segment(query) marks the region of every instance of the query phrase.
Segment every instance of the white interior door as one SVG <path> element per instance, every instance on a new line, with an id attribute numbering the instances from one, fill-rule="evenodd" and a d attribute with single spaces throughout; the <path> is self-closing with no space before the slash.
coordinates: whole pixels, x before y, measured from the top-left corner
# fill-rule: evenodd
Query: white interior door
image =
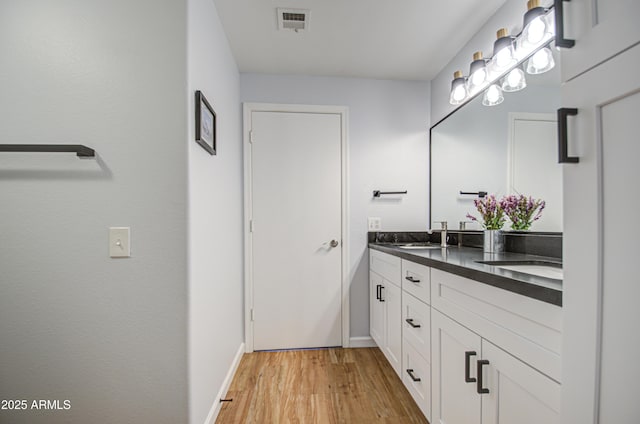
<path id="1" fill-rule="evenodd" d="M 337 346 L 342 345 L 342 285 L 341 281 L 342 269 L 342 179 L 342 116 L 338 113 L 314 113 L 255 111 L 251 111 L 251 169 L 252 227 L 253 327 L 253 349 L 258 350 Z"/>
<path id="2" fill-rule="evenodd" d="M 562 183 L 562 165 L 558 163 L 557 130 L 557 120 L 555 115 L 551 114 L 527 113 L 511 113 L 509 117 L 510 129 L 508 168 L 508 193 L 516 193 L 526 195 L 545 200 L 546 208 L 540 219 L 532 224 L 532 230 L 541 231 L 562 231 L 562 190 L 558 190 Z"/>

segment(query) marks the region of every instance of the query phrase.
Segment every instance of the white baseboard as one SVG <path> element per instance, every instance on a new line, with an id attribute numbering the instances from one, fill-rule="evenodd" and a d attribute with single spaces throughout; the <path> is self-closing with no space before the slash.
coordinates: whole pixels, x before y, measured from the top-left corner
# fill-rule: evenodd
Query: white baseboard
<path id="1" fill-rule="evenodd" d="M 362 337 L 350 337 L 350 348 L 362 348 L 377 347 L 377 345 L 373 339 L 369 336 L 366 336 Z"/>
<path id="2" fill-rule="evenodd" d="M 220 411 L 222 403 L 219 401 L 225 397 L 225 396 L 233 379 L 245 350 L 245 344 L 241 342 L 241 344 L 232 363 L 232 364 L 214 401 L 209 413 L 205 421 L 205 424 L 214 424 L 217 417 Z"/>

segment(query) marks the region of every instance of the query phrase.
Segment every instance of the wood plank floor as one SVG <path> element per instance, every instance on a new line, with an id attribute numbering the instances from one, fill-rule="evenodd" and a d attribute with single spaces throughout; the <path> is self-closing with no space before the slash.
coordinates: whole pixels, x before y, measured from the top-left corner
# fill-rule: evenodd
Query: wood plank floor
<path id="1" fill-rule="evenodd" d="M 396 424 L 428 422 L 381 352 L 378 348 L 366 348 L 350 349 L 333 348 L 329 349 L 270 352 L 257 352 L 244 354 L 227 396 L 233 402 L 224 402 L 216 423 L 221 424 L 250 423 L 268 424 L 289 423 L 350 423 L 377 423 Z"/>

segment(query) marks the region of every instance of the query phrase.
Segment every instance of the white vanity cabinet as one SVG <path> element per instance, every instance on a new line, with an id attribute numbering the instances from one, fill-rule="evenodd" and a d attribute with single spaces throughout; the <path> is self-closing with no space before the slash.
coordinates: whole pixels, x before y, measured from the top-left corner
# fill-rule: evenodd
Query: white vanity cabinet
<path id="1" fill-rule="evenodd" d="M 637 304 L 640 293 L 637 270 L 640 231 L 637 226 L 629 223 L 629 212 L 640 209 L 637 183 L 640 179 L 640 169 L 637 162 L 640 152 L 638 137 L 640 133 L 640 80 L 636 71 L 640 65 L 640 43 L 592 69 L 584 68 L 585 73 L 562 85 L 562 106 L 577 109 L 577 114 L 567 119 L 569 153 L 580 161 L 563 166 L 565 218 L 564 239 L 564 299 L 565 321 L 563 355 L 567 358 L 563 370 L 563 424 L 592 423 L 637 423 L 640 419 L 640 404 L 637 400 L 637 383 L 640 378 L 640 364 L 636 358 L 640 346 L 640 334 L 637 330 L 640 314 Z M 627 16 L 614 21 L 622 28 L 632 19 L 636 27 L 630 33 L 637 38 L 640 1 L 626 9 Z M 577 39 L 575 48 L 563 50 L 561 55 L 572 55 L 582 39 Z"/>
<path id="2" fill-rule="evenodd" d="M 562 308 L 519 294 L 370 249 L 371 334 L 428 420 L 433 423 L 460 424 L 560 424 L 561 384 Z"/>
<path id="3" fill-rule="evenodd" d="M 427 419 L 431 421 L 431 316 L 430 295 L 430 269 L 425 266 L 402 259 L 402 334 L 403 338 L 402 347 L 402 381 Z"/>
<path id="4" fill-rule="evenodd" d="M 640 2 L 636 0 L 573 0 L 562 2 L 565 38 L 572 39 L 575 43 L 574 47 L 562 49 L 561 62 L 562 81 L 568 81 L 614 56 L 628 48 L 640 42 Z"/>
<path id="5" fill-rule="evenodd" d="M 452 424 L 560 423 L 561 385 L 556 379 L 560 377 L 561 308 L 438 270 L 431 269 L 432 309 L 431 317 L 432 381 L 432 422 Z"/>
<path id="6" fill-rule="evenodd" d="M 510 423 L 527 424 L 560 424 L 560 385 L 536 370 L 435 309 L 432 313 L 432 327 L 433 343 L 432 347 L 433 369 L 433 410 L 434 422 L 452 424 L 506 424 Z"/>
<path id="7" fill-rule="evenodd" d="M 389 362 L 398 375 L 401 376 L 402 347 L 401 302 L 401 285 L 400 281 L 401 271 L 401 262 L 400 258 L 374 250 L 370 250 L 370 334 Z"/>

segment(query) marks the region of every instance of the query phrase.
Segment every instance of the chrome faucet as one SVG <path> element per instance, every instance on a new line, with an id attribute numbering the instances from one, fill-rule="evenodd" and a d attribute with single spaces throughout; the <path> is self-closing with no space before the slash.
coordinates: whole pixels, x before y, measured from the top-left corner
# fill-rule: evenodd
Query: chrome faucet
<path id="1" fill-rule="evenodd" d="M 441 225 L 441 247 L 446 248 L 447 246 L 447 221 L 435 221 L 440 223 Z"/>
<path id="2" fill-rule="evenodd" d="M 466 224 L 471 223 L 473 222 L 471 221 L 460 221 L 459 224 L 459 229 L 463 231 L 466 230 Z"/>
<path id="3" fill-rule="evenodd" d="M 466 229 L 466 224 L 473 222 L 471 221 L 460 221 L 459 224 L 459 228 L 460 232 L 458 234 L 458 247 L 462 247 L 463 243 L 462 239 L 463 237 L 463 231 L 467 230 Z"/>

